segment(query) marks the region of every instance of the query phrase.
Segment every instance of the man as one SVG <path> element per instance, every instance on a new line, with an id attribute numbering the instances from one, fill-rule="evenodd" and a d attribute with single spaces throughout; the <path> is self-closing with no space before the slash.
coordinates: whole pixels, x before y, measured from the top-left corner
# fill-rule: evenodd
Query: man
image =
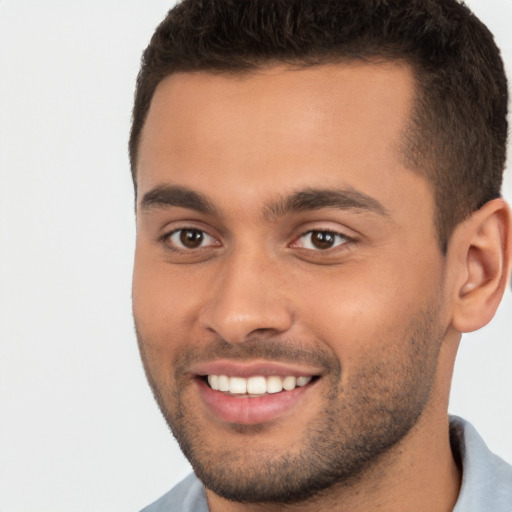
<path id="1" fill-rule="evenodd" d="M 456 0 L 247 0 L 186 0 L 173 9 L 155 33 L 143 59 L 137 85 L 130 148 L 137 203 L 137 236 L 132 305 L 146 375 L 162 412 L 195 473 L 146 510 L 213 511 L 301 510 L 316 511 L 512 511 L 512 469 L 490 452 L 468 422 L 447 415 L 451 375 L 461 333 L 476 330 L 490 321 L 503 295 L 510 269 L 512 215 L 500 195 L 506 143 L 507 85 L 499 52 L 489 31 Z"/>

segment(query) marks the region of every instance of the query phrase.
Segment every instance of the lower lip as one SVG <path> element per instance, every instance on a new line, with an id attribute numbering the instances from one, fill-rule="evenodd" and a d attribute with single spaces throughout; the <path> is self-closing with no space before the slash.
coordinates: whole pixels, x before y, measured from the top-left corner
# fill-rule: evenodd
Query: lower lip
<path id="1" fill-rule="evenodd" d="M 219 419 L 225 422 L 246 425 L 252 425 L 259 424 L 273 420 L 281 416 L 296 406 L 315 383 L 316 381 L 311 382 L 304 386 L 298 387 L 293 390 L 264 395 L 260 397 L 254 397 L 234 396 L 218 391 L 213 390 L 201 379 L 197 379 L 199 391 L 203 401 L 211 412 Z"/>

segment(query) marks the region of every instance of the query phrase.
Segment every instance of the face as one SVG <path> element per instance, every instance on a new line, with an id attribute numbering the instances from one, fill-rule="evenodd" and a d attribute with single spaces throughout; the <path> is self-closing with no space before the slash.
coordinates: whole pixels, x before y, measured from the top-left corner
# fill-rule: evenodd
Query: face
<path id="1" fill-rule="evenodd" d="M 140 349 L 148 379 L 162 411 L 196 473 L 211 491 L 235 501 L 287 503 L 306 499 L 333 485 L 348 485 L 386 457 L 418 427 L 440 397 L 437 383 L 439 355 L 445 329 L 442 294 L 443 260 L 436 241 L 433 198 L 428 183 L 405 167 L 399 149 L 411 107 L 414 83 L 407 67 L 396 64 L 325 65 L 301 70 L 274 67 L 245 76 L 177 74 L 165 79 L 157 88 L 142 135 L 138 163 L 137 238 L 133 290 L 133 307 Z"/>

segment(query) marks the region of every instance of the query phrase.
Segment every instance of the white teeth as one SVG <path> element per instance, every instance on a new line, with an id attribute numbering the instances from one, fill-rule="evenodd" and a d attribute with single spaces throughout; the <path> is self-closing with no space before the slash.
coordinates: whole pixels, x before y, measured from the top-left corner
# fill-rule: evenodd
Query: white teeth
<path id="1" fill-rule="evenodd" d="M 229 382 L 229 389 L 230 393 L 235 394 L 245 394 L 247 391 L 247 379 L 239 377 L 230 377 Z"/>
<path id="2" fill-rule="evenodd" d="M 288 376 L 283 379 L 283 387 L 286 391 L 290 391 L 296 388 L 296 378 L 293 376 Z"/>
<path id="3" fill-rule="evenodd" d="M 253 376 L 249 378 L 237 377 L 233 376 L 229 377 L 225 375 L 208 375 L 208 383 L 212 389 L 237 395 L 262 396 L 260 395 L 278 393 L 284 390 L 289 391 L 307 384 L 311 381 L 312 377 L 302 377 L 288 376 L 284 377 L 276 376 L 271 376 L 267 377 L 261 376 Z"/>
<path id="4" fill-rule="evenodd" d="M 229 382 L 229 378 L 224 375 L 220 375 L 222 376 L 218 376 L 218 390 L 224 392 L 228 392 L 230 389 Z"/>
<path id="5" fill-rule="evenodd" d="M 283 388 L 282 383 L 282 379 L 279 377 L 275 376 L 271 376 L 266 379 L 266 389 L 267 393 L 276 393 L 281 392 Z"/>
<path id="6" fill-rule="evenodd" d="M 311 377 L 298 377 L 296 381 L 296 386 L 299 387 L 303 386 L 310 382 L 311 381 Z"/>
<path id="7" fill-rule="evenodd" d="M 211 375 L 209 376 L 208 377 L 208 382 L 213 390 L 219 390 L 219 376 L 215 375 Z"/>
<path id="8" fill-rule="evenodd" d="M 266 393 L 267 389 L 267 385 L 265 377 L 261 376 L 257 376 L 251 377 L 247 380 L 247 394 L 262 394 Z"/>

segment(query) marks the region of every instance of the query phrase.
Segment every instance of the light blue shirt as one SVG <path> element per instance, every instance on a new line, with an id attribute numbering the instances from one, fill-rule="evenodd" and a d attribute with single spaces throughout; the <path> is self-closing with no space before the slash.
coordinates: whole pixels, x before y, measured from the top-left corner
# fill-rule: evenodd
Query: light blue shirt
<path id="1" fill-rule="evenodd" d="M 463 467 L 462 483 L 459 496 L 453 512 L 512 512 L 512 467 L 490 451 L 472 425 L 458 417 L 452 417 L 450 423 L 450 431 L 453 450 L 458 453 Z M 140 512 L 208 512 L 208 507 L 204 487 L 194 474 L 192 474 L 151 505 L 145 508 Z"/>

